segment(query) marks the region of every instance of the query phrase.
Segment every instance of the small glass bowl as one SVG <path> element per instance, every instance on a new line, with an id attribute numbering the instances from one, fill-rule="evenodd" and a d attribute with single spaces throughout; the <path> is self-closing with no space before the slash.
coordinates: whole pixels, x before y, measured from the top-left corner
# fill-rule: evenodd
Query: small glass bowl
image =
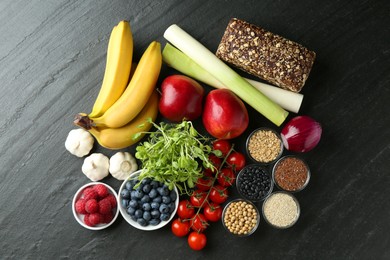
<path id="1" fill-rule="evenodd" d="M 283 191 L 278 191 L 269 195 L 264 201 L 262 207 L 262 214 L 265 221 L 267 223 L 273 227 L 279 229 L 286 229 L 292 227 L 298 220 L 300 216 L 300 206 L 298 201 L 291 193 Z M 295 204 L 296 208 L 295 209 L 295 214 L 293 213 L 290 215 L 295 215 L 293 219 L 289 222 L 283 225 L 283 224 L 278 225 L 278 224 L 270 219 L 270 216 L 267 216 L 266 210 L 267 204 L 269 207 L 268 203 L 272 203 L 272 200 L 276 198 L 275 197 L 280 195 L 280 194 L 291 199 Z M 281 204 L 280 200 L 279 202 L 274 204 L 275 206 L 276 207 L 272 210 L 278 214 L 275 218 L 276 219 L 281 220 L 285 220 L 289 213 L 290 212 L 286 212 L 287 206 L 286 208 L 286 204 Z"/>
<path id="2" fill-rule="evenodd" d="M 231 201 L 224 207 L 222 215 L 222 223 L 224 227 L 230 234 L 240 237 L 246 237 L 252 235 L 257 229 L 259 225 L 260 221 L 260 213 L 256 206 L 251 202 L 247 200 L 243 199 L 236 199 Z M 255 210 L 257 216 L 256 218 L 256 222 L 252 229 L 247 233 L 239 234 L 234 233 L 231 231 L 230 231 L 225 222 L 226 218 L 226 214 L 229 207 L 231 207 L 233 203 L 237 203 L 239 202 L 243 202 L 248 204 L 246 205 L 251 205 Z"/>
<path id="3" fill-rule="evenodd" d="M 311 175 L 310 169 L 307 163 L 302 159 L 297 156 L 293 155 L 286 155 L 288 156 L 284 156 L 277 161 L 273 167 L 272 172 L 272 177 L 274 184 L 275 182 L 276 187 L 282 190 L 293 193 L 301 191 L 308 185 Z M 307 171 L 307 173 L 306 180 L 298 187 L 294 189 L 285 187 L 279 183 L 278 184 L 276 173 L 277 175 L 277 168 L 281 163 L 287 159 L 289 159 L 292 158 L 300 161 L 305 167 Z M 296 172 L 297 171 L 293 172 L 296 173 Z"/>
<path id="4" fill-rule="evenodd" d="M 283 153 L 284 149 L 284 147 L 280 134 L 274 130 L 270 128 L 265 127 L 261 127 L 256 129 L 248 136 L 248 137 L 246 141 L 246 150 L 249 158 L 253 161 L 260 164 L 265 165 L 269 165 L 273 163 L 279 159 Z M 278 144 L 277 145 L 279 146 L 280 150 L 278 154 L 268 161 L 262 161 L 255 158 L 256 156 L 253 155 L 253 150 L 251 154 L 251 152 L 249 148 L 249 145 L 250 141 L 255 134 L 260 131 L 267 131 L 272 132 L 276 136 L 278 140 Z"/>
<path id="5" fill-rule="evenodd" d="M 249 200 L 253 202 L 258 202 L 263 200 L 272 192 L 273 188 L 273 182 L 271 174 L 269 172 L 266 167 L 260 164 L 252 164 L 245 166 L 239 173 L 236 178 L 236 187 L 238 192 L 244 199 Z M 242 184 L 241 181 L 243 177 L 250 170 L 253 171 L 259 170 L 263 172 L 268 176 L 270 185 L 269 190 L 262 196 L 258 198 L 253 198 L 248 196 L 243 190 Z M 250 182 L 251 187 L 252 186 L 254 187 L 258 184 L 255 182 Z"/>

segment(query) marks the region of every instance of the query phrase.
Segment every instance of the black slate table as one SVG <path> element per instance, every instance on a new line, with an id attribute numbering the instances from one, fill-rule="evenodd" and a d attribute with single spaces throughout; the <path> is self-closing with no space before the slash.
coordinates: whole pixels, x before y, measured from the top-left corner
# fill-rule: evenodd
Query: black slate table
<path id="1" fill-rule="evenodd" d="M 389 110 L 390 88 L 390 3 L 384 0 L 332 1 L 174 1 L 17 1 L 5 0 L 0 2 L 0 80 L 1 84 L 0 151 L 1 182 L 0 187 L 0 259 L 214 259 L 218 258 L 245 259 L 390 259 L 390 162 L 390 115 Z M 192 251 L 185 240 L 173 236 L 169 227 L 153 232 L 143 232 L 130 227 L 120 216 L 111 228 L 100 231 L 90 231 L 80 226 L 73 218 L 71 207 L 72 198 L 77 189 L 90 181 L 81 172 L 82 160 L 65 151 L 64 142 L 69 131 L 74 128 L 72 121 L 75 114 L 82 111 L 89 111 L 99 90 L 105 66 L 106 49 L 111 28 L 119 21 L 125 19 L 131 22 L 135 46 L 135 59 L 138 59 L 151 40 L 158 40 L 164 45 L 163 31 L 175 22 L 214 52 L 231 17 L 241 18 L 302 44 L 318 54 L 309 78 L 302 92 L 306 96 L 299 114 L 310 115 L 323 125 L 323 135 L 320 143 L 313 151 L 301 155 L 311 166 L 312 178 L 308 187 L 296 195 L 301 205 L 301 217 L 295 226 L 287 230 L 276 230 L 262 221 L 255 234 L 246 238 L 236 238 L 224 231 L 221 223 L 212 224 L 206 232 L 208 239 L 207 247 L 201 252 Z M 237 149 L 243 151 L 245 137 L 258 126 L 274 126 L 249 107 L 250 124 L 243 136 L 234 140 Z M 102 181 L 118 190 L 121 183 L 110 176 Z M 111 156 L 114 152 L 95 145 L 92 152 L 101 152 Z M 160 78 L 175 72 L 165 66 Z M 238 195 L 233 192 L 231 199 Z"/>

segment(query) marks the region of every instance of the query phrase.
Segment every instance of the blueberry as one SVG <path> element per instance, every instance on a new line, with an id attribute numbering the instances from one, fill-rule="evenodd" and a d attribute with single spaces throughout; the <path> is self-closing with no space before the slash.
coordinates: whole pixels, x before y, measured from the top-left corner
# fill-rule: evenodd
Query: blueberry
<path id="1" fill-rule="evenodd" d="M 150 199 L 149 195 L 145 194 L 141 199 L 142 204 L 143 203 L 146 203 L 150 201 Z"/>
<path id="2" fill-rule="evenodd" d="M 136 210 L 134 209 L 136 208 L 130 207 L 127 208 L 127 213 L 130 215 L 134 215 Z"/>
<path id="3" fill-rule="evenodd" d="M 130 179 L 130 184 L 134 187 L 138 182 L 138 180 L 136 179 L 132 179 L 131 181 Z"/>
<path id="4" fill-rule="evenodd" d="M 125 184 L 125 188 L 130 191 L 132 190 L 134 186 L 131 182 L 132 181 L 127 181 Z"/>
<path id="5" fill-rule="evenodd" d="M 160 205 L 158 202 L 153 202 L 150 204 L 152 209 L 159 209 Z"/>
<path id="6" fill-rule="evenodd" d="M 149 178 L 144 178 L 141 182 L 141 184 L 146 185 L 144 184 L 149 184 L 151 181 L 151 179 Z"/>
<path id="7" fill-rule="evenodd" d="M 165 214 L 169 212 L 169 208 L 168 205 L 164 204 L 161 204 L 159 208 L 159 210 L 161 213 L 165 213 Z"/>
<path id="8" fill-rule="evenodd" d="M 162 197 L 160 196 L 155 197 L 152 201 L 154 202 L 161 203 L 162 201 Z"/>
<path id="9" fill-rule="evenodd" d="M 151 206 L 150 203 L 145 203 L 142 205 L 142 209 L 145 211 L 150 211 L 151 210 Z"/>
<path id="10" fill-rule="evenodd" d="M 169 195 L 172 201 L 175 201 L 177 197 L 177 195 L 175 191 L 176 190 L 171 190 L 170 193 L 170 195 Z"/>
<path id="11" fill-rule="evenodd" d="M 149 222 L 150 225 L 154 225 L 155 226 L 159 224 L 160 222 L 160 220 L 158 219 L 151 219 Z"/>
<path id="12" fill-rule="evenodd" d="M 174 202 L 172 202 L 168 204 L 169 209 L 169 213 L 171 213 L 175 210 L 176 206 Z"/>
<path id="13" fill-rule="evenodd" d="M 170 192 L 167 186 L 164 185 L 163 187 L 160 187 L 157 189 L 160 195 L 163 196 L 168 196 Z"/>
<path id="14" fill-rule="evenodd" d="M 127 199 L 123 199 L 122 198 L 121 203 L 124 208 L 127 208 L 129 205 L 129 200 Z"/>
<path id="15" fill-rule="evenodd" d="M 143 211 L 141 209 L 137 209 L 134 214 L 137 219 L 140 218 L 142 218 L 143 215 Z"/>
<path id="16" fill-rule="evenodd" d="M 165 213 L 164 213 L 160 215 L 160 220 L 165 221 L 169 220 L 170 216 L 169 214 Z"/>
<path id="17" fill-rule="evenodd" d="M 156 189 L 154 188 L 150 190 L 149 194 L 148 194 L 151 199 L 153 199 L 158 196 L 158 193 Z"/>
<path id="18" fill-rule="evenodd" d="M 144 219 L 142 218 L 138 218 L 137 221 L 137 223 L 141 225 L 142 226 L 147 226 L 148 222 Z"/>
<path id="19" fill-rule="evenodd" d="M 149 221 L 152 217 L 151 218 L 151 213 L 149 211 L 145 211 L 143 214 L 143 219 L 146 219 L 144 220 Z"/>
<path id="20" fill-rule="evenodd" d="M 162 196 L 162 202 L 165 204 L 169 204 L 171 202 L 171 198 L 168 196 Z"/>
<path id="21" fill-rule="evenodd" d="M 144 194 L 142 190 L 138 190 L 138 188 L 135 192 L 135 198 L 140 199 L 144 196 Z"/>
<path id="22" fill-rule="evenodd" d="M 144 193 L 149 193 L 152 188 L 150 184 L 145 184 L 142 189 Z"/>
<path id="23" fill-rule="evenodd" d="M 151 181 L 150 185 L 151 185 L 153 189 L 157 189 L 159 186 L 159 182 L 158 182 L 154 180 L 152 181 Z"/>
<path id="24" fill-rule="evenodd" d="M 122 189 L 121 193 L 121 197 L 125 199 L 129 199 L 130 197 L 130 191 L 126 189 Z"/>
<path id="25" fill-rule="evenodd" d="M 134 199 L 136 198 L 136 191 L 134 190 L 132 190 L 130 196 L 131 194 L 131 198 Z"/>
<path id="26" fill-rule="evenodd" d="M 130 207 L 137 208 L 138 207 L 138 203 L 137 200 L 133 199 L 131 201 L 130 199 L 129 205 Z"/>
<path id="27" fill-rule="evenodd" d="M 159 218 L 161 214 L 160 214 L 159 210 L 155 209 L 151 211 L 151 217 L 154 219 L 158 219 Z"/>

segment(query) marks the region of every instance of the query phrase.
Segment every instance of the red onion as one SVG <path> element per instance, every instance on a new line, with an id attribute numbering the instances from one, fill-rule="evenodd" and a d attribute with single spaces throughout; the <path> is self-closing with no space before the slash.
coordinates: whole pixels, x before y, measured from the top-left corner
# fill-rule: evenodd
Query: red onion
<path id="1" fill-rule="evenodd" d="M 296 152 L 306 152 L 312 150 L 319 142 L 321 137 L 322 131 L 321 125 L 315 120 L 308 116 L 298 116 L 291 119 L 283 128 L 281 132 L 281 136 L 285 147 L 288 150 Z"/>

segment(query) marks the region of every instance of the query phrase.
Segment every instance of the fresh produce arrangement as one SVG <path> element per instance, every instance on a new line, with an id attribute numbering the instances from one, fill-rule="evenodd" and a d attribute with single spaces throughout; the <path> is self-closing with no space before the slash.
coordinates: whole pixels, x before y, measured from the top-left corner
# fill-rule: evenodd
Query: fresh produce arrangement
<path id="1" fill-rule="evenodd" d="M 215 54 L 210 51 L 177 25 L 171 25 L 163 34 L 168 42 L 161 52 L 160 43 L 152 40 L 138 62 L 133 62 L 133 40 L 129 22 L 121 21 L 113 29 L 108 43 L 106 69 L 100 90 L 90 113 L 78 113 L 73 122 L 80 128 L 71 130 L 65 142 L 65 147 L 72 154 L 85 160 L 81 170 L 90 181 L 100 181 L 110 176 L 122 182 L 115 206 L 126 221 L 136 228 L 143 230 L 155 230 L 169 223 L 173 234 L 178 237 L 185 237 L 190 248 L 194 250 L 201 250 L 207 246 L 207 232 L 212 232 L 208 226 L 222 224 L 230 234 L 239 237 L 253 235 L 259 226 L 261 215 L 271 226 L 282 229 L 292 227 L 301 215 L 298 200 L 290 193 L 302 191 L 308 184 L 311 174 L 308 164 L 296 156 L 283 156 L 284 152 L 301 153 L 310 151 L 319 144 L 322 132 L 321 124 L 308 115 L 296 115 L 288 118 L 289 112 L 298 113 L 304 97 L 299 93 L 307 79 L 315 58 L 315 53 L 296 43 L 239 19 L 231 19 Z M 89 195 L 85 191 L 72 208 L 80 214 L 89 214 L 84 221 L 88 226 L 106 222 L 106 218 L 95 218 L 96 211 L 105 216 L 108 197 L 98 196 L 88 203 Z M 247 136 L 243 136 L 253 119 L 249 116 L 247 105 L 264 117 L 274 124 L 274 128 L 259 127 Z M 275 86 L 242 77 L 225 62 L 233 65 Z M 181 73 L 168 76 L 160 75 L 161 69 L 165 64 Z M 94 150 L 94 139 L 102 148 L 117 152 L 111 156 Z M 246 150 L 241 152 L 232 144 L 244 139 Z M 237 190 L 238 198 L 233 197 L 232 189 Z M 200 83 L 216 88 L 211 90 Z"/>

